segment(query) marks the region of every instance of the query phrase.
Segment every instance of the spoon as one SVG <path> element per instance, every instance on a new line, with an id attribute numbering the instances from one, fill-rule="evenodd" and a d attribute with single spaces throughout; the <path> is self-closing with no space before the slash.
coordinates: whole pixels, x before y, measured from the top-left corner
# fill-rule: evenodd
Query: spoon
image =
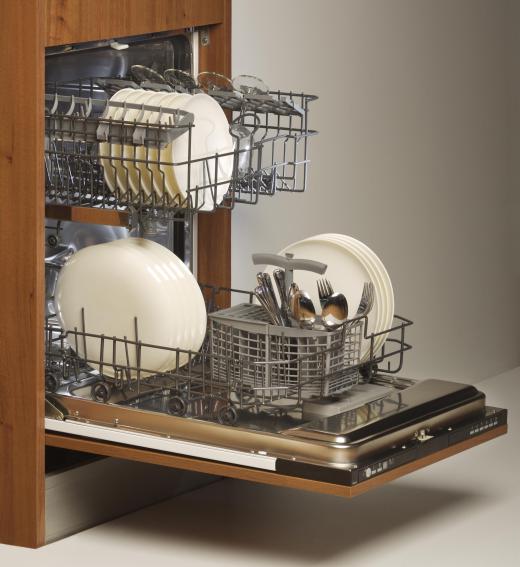
<path id="1" fill-rule="evenodd" d="M 316 320 L 316 313 L 314 305 L 308 293 L 299 289 L 293 294 L 291 302 L 291 313 L 293 317 L 298 323 L 301 328 L 311 329 Z"/>
<path id="2" fill-rule="evenodd" d="M 289 287 L 289 289 L 287 295 L 287 300 L 289 308 L 290 311 L 291 309 L 293 298 L 297 291 L 299 291 L 299 287 L 296 282 L 292 282 Z"/>
<path id="3" fill-rule="evenodd" d="M 345 297 L 342 293 L 334 293 L 325 300 L 323 305 L 321 319 L 322 319 L 322 323 L 327 330 L 334 330 L 338 328 L 346 322 L 348 318 L 348 303 Z"/>
<path id="4" fill-rule="evenodd" d="M 287 305 L 289 321 L 291 326 L 295 326 L 296 321 L 293 315 L 293 306 L 295 294 L 299 291 L 299 287 L 296 282 L 292 282 L 289 287 L 289 289 L 287 292 Z"/>

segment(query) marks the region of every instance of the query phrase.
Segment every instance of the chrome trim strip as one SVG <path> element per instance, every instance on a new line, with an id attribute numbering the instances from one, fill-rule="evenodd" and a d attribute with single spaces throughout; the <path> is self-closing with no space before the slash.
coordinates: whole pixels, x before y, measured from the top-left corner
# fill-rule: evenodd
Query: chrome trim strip
<path id="1" fill-rule="evenodd" d="M 46 430 L 86 437 L 112 442 L 158 450 L 182 455 L 271 471 L 276 471 L 276 458 L 262 454 L 225 449 L 220 447 L 201 444 L 127 430 L 114 427 L 95 425 L 88 423 L 68 420 L 62 421 L 50 418 L 45 418 L 45 426 Z"/>

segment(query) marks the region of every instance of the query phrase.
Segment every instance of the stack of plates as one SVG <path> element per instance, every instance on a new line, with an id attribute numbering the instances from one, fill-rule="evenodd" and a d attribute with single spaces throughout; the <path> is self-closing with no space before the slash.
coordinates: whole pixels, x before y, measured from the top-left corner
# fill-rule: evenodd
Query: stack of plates
<path id="1" fill-rule="evenodd" d="M 82 310 L 84 314 L 84 328 L 89 333 L 107 336 L 102 349 L 101 340 L 96 337 L 78 337 L 77 345 L 73 335 L 68 340 L 81 358 L 98 362 L 103 361 L 102 374 L 115 376 L 113 365 L 132 368 L 131 377 L 136 378 L 138 362 L 136 346 L 117 342 L 114 354 L 112 337 L 133 341 L 140 340 L 143 344 L 194 351 L 200 350 L 206 331 L 206 313 L 204 300 L 196 280 L 181 260 L 166 248 L 152 241 L 139 238 L 128 238 L 84 248 L 72 256 L 62 268 L 56 285 L 55 300 L 56 315 L 65 331 L 83 330 Z M 178 357 L 176 351 L 148 346 L 141 349 L 139 367 L 144 370 L 141 377 L 174 369 L 187 363 L 190 355 L 183 353 Z M 99 370 L 99 364 L 90 364 Z"/>
<path id="2" fill-rule="evenodd" d="M 363 243 L 349 236 L 338 234 L 321 234 L 289 245 L 278 254 L 292 253 L 295 258 L 315 260 L 327 264 L 327 272 L 322 276 L 312 272 L 295 270 L 294 279 L 301 289 L 308 291 L 318 311 L 320 305 L 316 281 L 322 277 L 326 277 L 330 281 L 335 292 L 341 292 L 346 296 L 349 306 L 349 319 L 354 316 L 360 301 L 364 283 L 370 281 L 374 284 L 375 298 L 374 305 L 368 316 L 368 326 L 367 333 L 379 333 L 391 328 L 394 314 L 394 295 L 390 278 L 382 262 L 372 250 Z M 361 349 L 361 362 L 367 361 L 370 356 L 370 340 L 363 339 Z M 380 351 L 388 335 L 383 333 L 374 339 L 374 354 Z M 265 269 L 272 273 L 274 267 L 270 266 Z"/>
<path id="3" fill-rule="evenodd" d="M 148 198 L 153 193 L 161 199 L 165 194 L 187 205 L 187 196 L 191 196 L 191 206 L 201 210 L 212 210 L 223 198 L 228 190 L 233 168 L 233 154 L 218 158 L 218 166 L 214 155 L 233 152 L 234 146 L 227 119 L 220 105 L 209 95 L 201 93 L 195 95 L 149 91 L 141 89 L 126 88 L 117 92 L 110 100 L 118 102 L 152 106 L 162 110 L 179 109 L 194 114 L 194 126 L 191 130 L 191 140 L 188 132 L 184 133 L 163 149 L 145 146 L 122 145 L 116 141 L 99 143 L 100 162 L 103 167 L 106 185 L 114 193 L 118 189 L 135 197 L 142 193 Z M 108 106 L 104 118 L 157 125 L 171 123 L 171 114 L 166 112 Z"/>

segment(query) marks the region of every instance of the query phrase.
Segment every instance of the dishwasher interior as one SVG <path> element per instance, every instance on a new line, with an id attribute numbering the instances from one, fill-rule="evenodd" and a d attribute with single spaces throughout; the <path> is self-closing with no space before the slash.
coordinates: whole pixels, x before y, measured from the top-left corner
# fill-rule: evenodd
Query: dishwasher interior
<path id="1" fill-rule="evenodd" d="M 366 316 L 357 317 L 333 332 L 278 328 L 267 319 L 252 290 L 218 288 L 211 282 L 199 282 L 208 312 L 207 335 L 197 351 L 141 342 L 137 316 L 133 336 L 113 336 L 88 328 L 89 313 L 82 310 L 80 326 L 63 329 L 56 316 L 54 296 L 61 267 L 77 252 L 90 246 L 139 236 L 172 250 L 196 276 L 197 217 L 219 209 L 255 205 L 260 199 L 275 198 L 279 192 L 302 193 L 307 187 L 312 131 L 307 121 L 315 96 L 293 91 L 266 90 L 258 78 L 243 76 L 240 93 L 227 78 L 215 73 L 198 73 L 198 32 L 192 31 L 175 35 L 166 33 L 48 49 L 46 57 L 45 143 L 46 211 L 46 429 L 50 431 L 132 445 L 351 486 L 456 444 L 480 437 L 506 426 L 507 411 L 487 406 L 485 396 L 472 386 L 438 380 L 418 381 L 401 377 L 406 352 L 411 348 L 406 333 L 412 321 L 396 314 L 389 328 L 370 334 Z M 197 129 L 189 112 L 136 102 L 119 102 L 111 97 L 126 88 L 159 93 L 208 93 L 227 113 L 234 144 L 228 152 L 200 157 L 191 145 Z M 180 137 L 187 140 L 187 159 L 179 165 L 187 178 L 186 191 L 169 191 L 163 148 Z M 149 368 L 142 361 L 148 353 L 169 350 L 176 361 L 172 368 Z M 71 211 L 90 210 L 95 222 L 74 222 Z M 360 341 L 369 343 L 368 355 L 359 357 Z M 229 162 L 231 175 L 221 176 L 221 164 Z M 145 119 L 156 113 L 160 118 L 155 122 Z M 237 321 L 237 305 L 245 315 Z M 375 348 L 382 335 L 385 339 L 381 348 Z"/>

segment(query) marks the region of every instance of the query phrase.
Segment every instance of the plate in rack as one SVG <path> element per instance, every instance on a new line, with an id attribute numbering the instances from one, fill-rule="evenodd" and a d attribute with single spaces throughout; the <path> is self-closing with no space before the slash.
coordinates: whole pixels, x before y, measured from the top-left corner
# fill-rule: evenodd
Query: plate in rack
<path id="1" fill-rule="evenodd" d="M 89 364 L 108 376 L 115 376 L 115 368 L 130 368 L 130 378 L 137 378 L 138 359 L 142 377 L 174 369 L 177 365 L 177 353 L 168 349 L 175 348 L 198 351 L 205 335 L 206 321 L 204 302 L 194 277 L 181 260 L 161 245 L 144 239 L 129 238 L 85 248 L 72 256 L 63 267 L 57 281 L 55 297 L 56 312 L 63 329 L 69 332 L 69 343 L 81 358 L 91 360 Z M 77 336 L 79 341 L 74 340 L 74 330 L 83 330 L 83 312 L 87 334 L 103 335 L 107 338 Z M 129 341 L 139 341 L 146 345 L 159 345 L 167 348 L 140 347 L 124 342 L 125 337 Z M 181 354 L 178 361 L 179 367 L 189 361 L 189 354 Z M 123 339 L 115 342 L 115 352 L 112 337 Z M 103 360 L 103 369 L 98 363 Z"/>
<path id="2" fill-rule="evenodd" d="M 100 163 L 103 167 L 104 180 L 109 189 L 112 193 L 116 193 L 118 185 L 122 192 L 126 194 L 130 191 L 127 181 L 126 174 L 122 166 L 122 144 L 114 141 L 108 141 L 99 143 L 99 159 Z M 142 95 L 145 91 L 141 89 L 126 88 L 120 90 L 113 95 L 110 100 L 118 102 L 129 102 Z M 126 111 L 124 107 L 113 107 L 107 106 L 107 110 L 104 119 L 123 120 Z"/>
<path id="3" fill-rule="evenodd" d="M 354 316 L 360 301 L 364 283 L 371 280 L 374 285 L 375 299 L 373 308 L 368 317 L 367 333 L 376 333 L 387 329 L 393 318 L 393 294 L 389 278 L 384 269 L 387 279 L 384 278 L 378 262 L 374 260 L 375 255 L 366 245 L 348 236 L 332 234 L 322 234 L 291 244 L 281 251 L 280 256 L 290 252 L 297 258 L 315 260 L 327 264 L 327 270 L 323 276 L 308 271 L 298 270 L 294 271 L 294 280 L 300 288 L 308 292 L 319 314 L 320 305 L 317 287 L 317 280 L 324 277 L 330 281 L 335 292 L 341 292 L 346 296 L 349 306 L 349 318 Z M 367 361 L 370 355 L 370 340 L 363 338 L 361 350 L 361 362 Z M 386 339 L 385 334 L 374 339 L 374 353 L 378 352 Z M 274 266 L 267 266 L 266 271 L 273 273 Z"/>

